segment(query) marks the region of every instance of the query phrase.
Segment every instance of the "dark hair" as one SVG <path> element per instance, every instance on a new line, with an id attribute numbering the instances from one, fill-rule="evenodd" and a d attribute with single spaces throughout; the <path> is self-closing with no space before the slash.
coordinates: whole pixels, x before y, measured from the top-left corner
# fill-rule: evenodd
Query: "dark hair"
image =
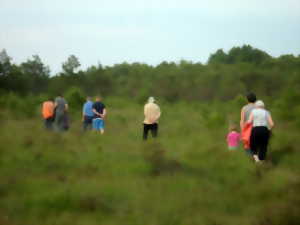
<path id="1" fill-rule="evenodd" d="M 257 99 L 255 94 L 251 92 L 247 94 L 246 97 L 248 101 L 248 102 L 253 103 L 255 103 Z"/>
<path id="2" fill-rule="evenodd" d="M 230 133 L 232 131 L 237 131 L 237 127 L 236 124 L 230 124 L 229 129 Z"/>

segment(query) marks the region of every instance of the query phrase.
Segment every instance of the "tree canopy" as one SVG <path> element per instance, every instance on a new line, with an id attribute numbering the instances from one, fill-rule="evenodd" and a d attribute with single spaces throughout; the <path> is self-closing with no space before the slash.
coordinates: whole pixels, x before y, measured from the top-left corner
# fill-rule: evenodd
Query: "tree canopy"
<path id="1" fill-rule="evenodd" d="M 34 94 L 45 93 L 52 95 L 63 93 L 72 88 L 79 88 L 83 93 L 91 95 L 98 94 L 113 96 L 124 96 L 140 101 L 151 95 L 157 96 L 171 102 L 179 99 L 191 101 L 207 101 L 217 99 L 228 100 L 248 91 L 252 91 L 265 96 L 276 97 L 289 90 L 295 84 L 291 81 L 300 78 L 300 56 L 288 55 L 283 55 L 279 57 L 272 57 L 265 52 L 248 45 L 240 47 L 234 47 L 226 53 L 221 48 L 210 56 L 207 64 L 196 63 L 183 60 L 179 62 L 162 62 L 155 66 L 139 63 L 126 63 L 116 64 L 112 66 L 92 65 L 85 70 L 79 70 L 80 60 L 74 55 L 70 55 L 62 65 L 62 72 L 50 77 L 50 68 L 44 64 L 39 56 L 35 55 L 19 65 L 12 63 L 11 58 L 4 49 L 0 53 L 0 90 L 7 92 L 15 92 L 21 94 Z"/>

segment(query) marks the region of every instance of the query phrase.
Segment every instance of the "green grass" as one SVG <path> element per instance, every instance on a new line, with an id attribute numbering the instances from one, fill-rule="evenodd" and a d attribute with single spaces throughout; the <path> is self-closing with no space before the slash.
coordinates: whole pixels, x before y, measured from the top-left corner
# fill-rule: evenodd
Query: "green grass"
<path id="1" fill-rule="evenodd" d="M 81 133 L 79 112 L 72 112 L 72 124 L 70 131 L 62 134 L 47 132 L 43 129 L 42 122 L 38 115 L 30 119 L 17 117 L 6 111 L 1 111 L 0 160 L 0 225 L 92 225 L 96 224 L 115 225 L 251 225 L 298 225 L 300 220 L 300 189 L 299 162 L 300 156 L 299 147 L 299 128 L 286 121 L 276 121 L 277 127 L 271 142 L 268 164 L 257 166 L 243 151 L 235 152 L 227 152 L 225 138 L 227 131 L 227 120 L 238 119 L 238 107 L 233 113 L 224 106 L 182 103 L 161 105 L 163 112 L 160 125 L 160 134 L 158 140 L 141 141 L 143 106 L 118 99 L 107 100 L 109 114 L 106 123 L 107 128 L 104 136 L 91 132 Z"/>

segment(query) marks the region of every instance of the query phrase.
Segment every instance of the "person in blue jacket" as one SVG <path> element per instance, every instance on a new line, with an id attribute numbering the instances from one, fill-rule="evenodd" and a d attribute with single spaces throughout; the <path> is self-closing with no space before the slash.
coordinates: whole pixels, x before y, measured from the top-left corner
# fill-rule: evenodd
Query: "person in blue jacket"
<path id="1" fill-rule="evenodd" d="M 93 103 L 91 99 L 91 97 L 87 97 L 86 101 L 83 106 L 82 115 L 83 129 L 84 131 L 93 129 L 92 128 L 92 124 L 94 116 L 93 107 Z"/>

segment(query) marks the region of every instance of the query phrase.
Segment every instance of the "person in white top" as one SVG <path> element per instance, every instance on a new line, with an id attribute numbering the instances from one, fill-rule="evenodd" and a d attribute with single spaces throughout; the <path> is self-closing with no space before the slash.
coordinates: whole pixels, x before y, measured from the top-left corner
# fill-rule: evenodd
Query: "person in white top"
<path id="1" fill-rule="evenodd" d="M 265 160 L 269 141 L 270 134 L 270 130 L 274 127 L 274 123 L 272 118 L 270 112 L 265 109 L 263 101 L 259 100 L 255 102 L 255 104 L 256 108 L 251 111 L 248 123 L 249 122 L 253 124 L 253 128 L 251 133 L 250 142 L 250 146 L 253 153 L 254 160 L 257 162 L 264 160 Z"/>
<path id="2" fill-rule="evenodd" d="M 155 101 L 154 97 L 149 97 L 148 102 L 144 107 L 144 114 L 145 118 L 143 124 L 144 125 L 143 130 L 143 139 L 146 140 L 147 140 L 148 136 L 148 132 L 151 131 L 152 135 L 154 138 L 157 137 L 158 131 L 158 121 L 160 117 L 161 113 L 160 108 L 155 102 L 154 104 Z"/>

